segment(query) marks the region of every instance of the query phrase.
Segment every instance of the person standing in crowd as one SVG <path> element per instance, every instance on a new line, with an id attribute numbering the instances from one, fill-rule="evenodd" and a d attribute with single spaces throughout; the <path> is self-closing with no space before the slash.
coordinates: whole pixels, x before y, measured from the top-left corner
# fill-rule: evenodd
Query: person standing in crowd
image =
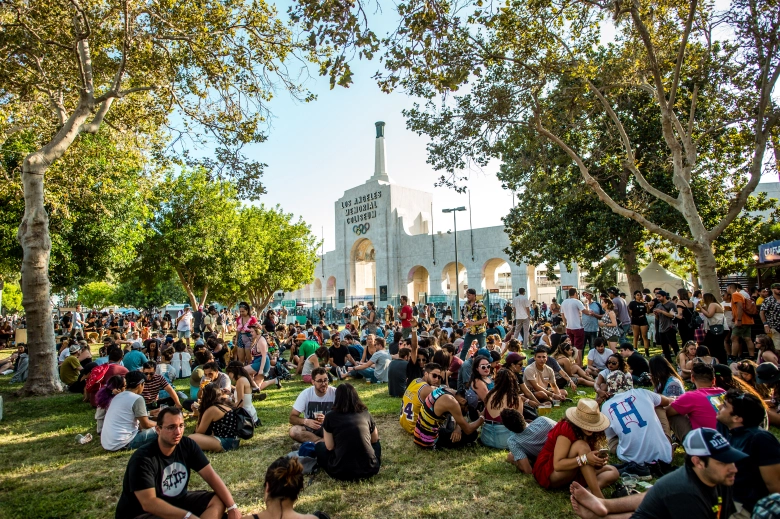
<path id="1" fill-rule="evenodd" d="M 676 321 L 681 341 L 684 344 L 694 340 L 694 329 L 691 324 L 693 321 L 695 313 L 695 305 L 690 301 L 688 289 L 684 288 L 677 289 L 678 299 L 676 303 Z"/>
<path id="2" fill-rule="evenodd" d="M 754 395 L 731 388 L 726 394 L 717 415 L 717 421 L 729 429 L 729 441 L 732 446 L 748 456 L 744 459 L 736 462 L 737 473 L 734 486 L 734 498 L 739 512 L 731 518 L 749 519 L 758 500 L 772 493 L 780 493 L 780 443 L 772 433 L 761 428 L 766 416 L 766 407 L 763 401 Z"/>
<path id="3" fill-rule="evenodd" d="M 584 353 L 585 332 L 582 323 L 582 314 L 589 315 L 589 312 L 578 298 L 576 288 L 570 288 L 568 292 L 568 298 L 564 300 L 560 308 L 560 311 L 563 317 L 563 323 L 566 328 L 566 334 L 570 337 L 572 345 L 578 352 L 578 361 L 581 367 Z"/>
<path id="4" fill-rule="evenodd" d="M 374 303 L 373 301 L 367 302 L 367 307 L 365 319 L 365 329 L 368 334 L 376 335 L 379 322 L 379 318 L 378 318 Z"/>
<path id="5" fill-rule="evenodd" d="M 219 314 L 217 311 L 215 306 L 212 305 L 208 307 L 208 311 L 204 317 L 203 321 L 204 331 L 204 337 L 207 341 L 211 337 L 218 337 L 219 335 L 218 328 Z"/>
<path id="6" fill-rule="evenodd" d="M 488 321 L 487 312 L 482 302 L 476 300 L 476 290 L 470 287 L 466 292 L 467 303 L 464 306 L 462 315 L 464 326 L 469 329 L 464 338 L 464 345 L 471 345 L 473 339 L 477 341 L 480 348 L 484 348 L 486 344 L 486 329 L 485 325 Z M 460 354 L 461 359 L 465 360 L 468 352 L 468 348 L 464 347 Z"/>
<path id="7" fill-rule="evenodd" d="M 744 341 L 748 349 L 748 353 L 750 357 L 755 357 L 755 348 L 751 336 L 751 329 L 754 322 L 753 318 L 746 310 L 746 303 L 749 298 L 742 293 L 737 283 L 730 283 L 727 287 L 727 291 L 731 297 L 731 307 L 734 326 L 731 333 L 731 355 L 728 360 L 727 365 L 739 359 L 742 353 L 740 339 Z"/>
<path id="8" fill-rule="evenodd" d="M 190 345 L 190 341 L 192 330 L 193 317 L 190 308 L 189 304 L 185 304 L 182 310 L 178 312 L 176 320 L 176 329 L 178 338 L 184 340 L 188 348 Z"/>
<path id="9" fill-rule="evenodd" d="M 159 413 L 154 441 L 136 451 L 130 459 L 123 480 L 122 493 L 116 507 L 115 519 L 144 519 L 150 517 L 204 518 L 218 519 L 227 513 L 227 519 L 240 519 L 241 515 L 230 492 L 196 443 L 191 439 L 184 436 L 185 423 L 181 412 L 178 408 L 166 408 Z M 187 488 L 191 469 L 197 472 L 214 492 L 202 491 L 189 492 Z"/>
<path id="10" fill-rule="evenodd" d="M 400 296 L 401 306 L 398 317 L 401 323 L 401 332 L 403 340 L 408 340 L 411 335 L 412 327 L 411 323 L 412 317 L 412 307 L 408 303 L 408 297 L 404 295 Z"/>
<path id="11" fill-rule="evenodd" d="M 513 334 L 515 338 L 522 338 L 523 345 L 528 346 L 530 342 L 529 338 L 530 320 L 530 303 L 526 295 L 526 289 L 522 287 L 518 289 L 518 294 L 513 298 L 512 305 L 514 312 L 514 332 Z"/>
<path id="12" fill-rule="evenodd" d="M 242 301 L 239 305 L 239 315 L 236 320 L 236 343 L 234 350 L 236 353 L 236 359 L 246 365 L 253 361 L 251 353 L 252 345 L 252 334 L 251 330 L 258 324 L 257 318 L 251 315 L 251 308 L 249 304 Z"/>
<path id="13" fill-rule="evenodd" d="M 656 318 L 658 325 L 656 340 L 662 347 L 664 355 L 670 363 L 674 362 L 672 352 L 674 352 L 674 357 L 678 355 L 679 350 L 674 323 L 674 319 L 676 316 L 676 307 L 674 303 L 669 300 L 669 294 L 662 290 L 657 291 L 658 303 L 653 308 L 653 312 Z"/>
<path id="14" fill-rule="evenodd" d="M 731 446 L 727 440 L 714 429 L 701 428 L 685 438 L 683 444 L 686 454 L 684 466 L 659 479 L 648 492 L 634 494 L 614 499 L 604 499 L 591 493 L 576 482 L 570 486 L 572 508 L 576 515 L 584 519 L 599 517 L 614 519 L 690 519 L 698 518 L 727 519 L 734 516 L 736 509 L 733 499 L 733 487 L 737 470 L 735 463 L 744 459 L 746 455 Z"/>
<path id="15" fill-rule="evenodd" d="M 763 299 L 761 305 L 760 316 L 763 323 L 764 332 L 771 338 L 774 343 L 775 349 L 780 348 L 780 283 L 773 283 L 771 286 L 771 295 Z"/>
<path id="16" fill-rule="evenodd" d="M 618 328 L 620 329 L 620 333 L 618 339 L 621 343 L 626 340 L 626 336 L 631 327 L 631 318 L 624 298 L 625 294 L 624 293 L 622 298 L 618 288 L 613 286 L 607 289 L 608 294 L 611 299 L 614 306 L 614 310 L 618 321 Z"/>
<path id="17" fill-rule="evenodd" d="M 292 426 L 288 435 L 297 442 L 320 442 L 323 438 L 322 424 L 326 415 L 332 408 L 335 398 L 335 388 L 329 385 L 329 380 L 327 372 L 322 366 L 312 370 L 312 386 L 302 391 L 294 403 L 288 420 Z"/>
<path id="18" fill-rule="evenodd" d="M 353 481 L 367 479 L 377 474 L 381 464 L 381 447 L 378 429 L 374 420 L 353 386 L 348 383 L 343 383 L 336 389 L 333 406 L 322 423 L 323 441 L 316 444 L 315 451 L 319 466 L 332 478 L 345 481 Z"/>
<path id="19" fill-rule="evenodd" d="M 585 299 L 586 300 L 584 304 L 585 308 L 588 312 L 583 311 L 582 321 L 585 338 L 584 336 L 583 355 L 586 345 L 590 352 L 594 347 L 594 340 L 598 337 L 599 329 L 599 320 L 602 316 L 604 312 L 600 303 L 594 301 L 592 291 L 586 289 L 582 292 Z"/>
<path id="20" fill-rule="evenodd" d="M 710 293 L 705 293 L 695 309 L 699 312 L 707 319 L 708 328 L 704 340 L 704 344 L 709 350 L 711 354 L 718 359 L 719 363 L 726 364 L 728 360 L 728 355 L 724 343 L 727 331 L 726 318 L 723 306 L 717 302 L 714 295 Z"/>
<path id="21" fill-rule="evenodd" d="M 634 299 L 628 305 L 628 309 L 631 319 L 631 324 L 633 336 L 633 347 L 635 351 L 638 347 L 640 339 L 644 346 L 645 355 L 649 357 L 649 349 L 650 343 L 648 337 L 648 325 L 647 316 L 648 310 L 647 305 L 644 301 L 642 292 L 638 290 L 634 292 Z"/>

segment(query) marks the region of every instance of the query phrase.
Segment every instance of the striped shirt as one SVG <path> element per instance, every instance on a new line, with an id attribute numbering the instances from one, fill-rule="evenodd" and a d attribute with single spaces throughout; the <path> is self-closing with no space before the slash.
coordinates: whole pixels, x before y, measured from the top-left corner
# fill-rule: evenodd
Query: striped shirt
<path id="1" fill-rule="evenodd" d="M 546 442 L 548 434 L 555 426 L 556 422 L 546 417 L 539 417 L 529 423 L 525 430 L 520 433 L 513 433 L 508 437 L 507 444 L 512 455 L 516 461 L 530 457 L 534 459 L 538 456 Z"/>
<path id="2" fill-rule="evenodd" d="M 159 391 L 165 388 L 170 383 L 162 376 L 154 373 L 150 378 L 146 380 L 142 394 L 145 403 L 150 404 L 156 402 L 158 398 Z"/>

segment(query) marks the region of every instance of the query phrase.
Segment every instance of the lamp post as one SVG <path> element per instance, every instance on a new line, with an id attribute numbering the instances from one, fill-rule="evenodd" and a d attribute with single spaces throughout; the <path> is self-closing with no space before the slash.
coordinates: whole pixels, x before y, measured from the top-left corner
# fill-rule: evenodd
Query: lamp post
<path id="1" fill-rule="evenodd" d="M 455 311 L 455 322 L 457 323 L 460 319 L 459 292 L 459 267 L 458 258 L 457 239 L 457 235 L 456 212 L 465 211 L 465 207 L 461 206 L 456 208 L 444 209 L 441 211 L 444 213 L 453 213 L 454 233 L 455 257 L 455 283 L 456 287 L 455 290 L 456 294 Z"/>

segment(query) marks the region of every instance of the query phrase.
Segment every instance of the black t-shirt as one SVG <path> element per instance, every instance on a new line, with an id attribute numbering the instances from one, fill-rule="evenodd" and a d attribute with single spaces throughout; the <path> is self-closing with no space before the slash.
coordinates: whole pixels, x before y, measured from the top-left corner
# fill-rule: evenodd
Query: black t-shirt
<path id="1" fill-rule="evenodd" d="M 402 397 L 406 388 L 406 372 L 408 361 L 400 359 L 393 359 L 388 368 L 388 389 L 390 397 Z"/>
<path id="2" fill-rule="evenodd" d="M 630 356 L 625 359 L 633 375 L 638 377 L 644 373 L 650 373 L 649 364 L 646 358 L 638 352 L 634 351 Z"/>
<path id="3" fill-rule="evenodd" d="M 68 328 L 70 326 L 72 319 L 70 316 L 64 315 L 61 318 L 61 323 L 64 328 Z"/>
<path id="4" fill-rule="evenodd" d="M 710 487 L 701 482 L 693 470 L 684 466 L 658 480 L 654 486 L 650 489 L 637 510 L 632 514 L 632 519 L 718 519 L 730 517 L 736 510 L 734 506 L 732 494 L 732 487 L 721 485 Z"/>
<path id="5" fill-rule="evenodd" d="M 203 324 L 203 319 L 204 315 L 202 311 L 197 310 L 192 312 L 193 324 L 193 331 L 200 333 L 203 328 L 202 322 Z"/>
<path id="6" fill-rule="evenodd" d="M 735 483 L 733 488 L 735 500 L 741 503 L 748 511 L 752 512 L 756 502 L 769 494 L 768 490 L 760 472 L 760 467 L 780 464 L 780 441 L 771 433 L 758 427 L 740 427 L 730 430 L 730 442 L 733 447 L 750 456 L 736 463 L 737 471 Z"/>
<path id="7" fill-rule="evenodd" d="M 186 496 L 191 470 L 200 471 L 210 463 L 198 445 L 188 437 L 183 437 L 170 457 L 164 456 L 160 450 L 157 440 L 139 449 L 131 456 L 124 476 L 122 493 L 118 502 L 115 515 L 115 519 L 131 519 L 145 513 L 135 494 L 136 491 L 154 488 L 157 497 L 175 506 L 178 501 Z"/>
<path id="8" fill-rule="evenodd" d="M 554 350 L 559 345 L 564 334 L 563 334 L 554 333 L 550 335 L 551 346 L 551 350 Z"/>
<path id="9" fill-rule="evenodd" d="M 422 378 L 424 371 L 422 367 L 417 363 L 413 362 L 409 359 L 406 366 L 406 377 L 404 389 L 407 387 L 410 382 L 418 378 Z"/>
<path id="10" fill-rule="evenodd" d="M 636 321 L 646 316 L 647 312 L 647 307 L 644 302 L 638 302 L 634 300 L 628 304 L 628 308 L 630 313 L 631 319 Z"/>
<path id="11" fill-rule="evenodd" d="M 376 427 L 374 420 L 368 411 L 360 413 L 343 413 L 331 412 L 326 414 L 323 424 L 323 429 L 333 435 L 334 449 L 330 454 L 326 471 L 331 477 L 348 480 L 366 478 L 374 475 L 379 471 L 380 463 L 376 456 L 371 443 L 371 436 Z"/>
<path id="12" fill-rule="evenodd" d="M 342 345 L 337 348 L 333 346 L 329 348 L 330 359 L 333 364 L 340 367 L 344 367 L 346 359 L 346 357 L 349 353 L 348 348 Z"/>
<path id="13" fill-rule="evenodd" d="M 268 316 L 264 319 L 263 323 L 263 327 L 267 333 L 274 333 L 276 328 L 276 326 L 273 320 L 270 316 Z"/>

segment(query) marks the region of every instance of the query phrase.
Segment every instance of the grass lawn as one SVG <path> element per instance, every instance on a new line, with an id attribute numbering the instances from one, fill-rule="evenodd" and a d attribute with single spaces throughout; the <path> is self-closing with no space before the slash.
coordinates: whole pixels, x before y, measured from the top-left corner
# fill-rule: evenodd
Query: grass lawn
<path id="1" fill-rule="evenodd" d="M 424 452 L 414 446 L 410 437 L 398 424 L 397 416 L 400 400 L 387 396 L 387 385 L 370 385 L 358 380 L 355 385 L 377 422 L 383 447 L 383 463 L 380 473 L 368 482 L 346 484 L 332 480 L 324 472 L 308 479 L 296 509 L 303 512 L 325 511 L 335 518 L 459 518 L 516 517 L 555 518 L 574 517 L 565 491 L 546 491 L 539 487 L 532 476 L 522 474 L 505 462 L 506 452 L 480 447 L 456 451 Z M 95 434 L 94 410 L 77 395 L 67 394 L 39 398 L 17 399 L 11 395 L 20 385 L 9 385 L 10 376 L 0 377 L 0 392 L 4 399 L 5 415 L 0 425 L 0 518 L 10 519 L 39 517 L 78 518 L 107 518 L 113 516 L 130 452 L 106 453 Z M 263 481 L 266 468 L 276 458 L 290 451 L 293 442 L 288 436 L 288 415 L 295 398 L 307 385 L 297 381 L 288 383 L 280 390 L 268 388 L 268 399 L 256 403 L 263 426 L 236 451 L 208 455 L 215 469 L 227 484 L 242 511 L 247 514 L 262 509 Z M 90 432 L 96 437 L 87 445 L 76 444 L 75 435 Z M 202 489 L 206 486 L 198 476 L 193 476 L 189 489 Z M 550 417 L 557 420 L 562 417 L 565 407 L 554 409 Z M 187 392 L 187 380 L 178 380 L 176 387 Z M 187 434 L 194 432 L 194 419 L 187 422 Z M 681 452 L 677 450 L 676 465 L 680 462 Z"/>

